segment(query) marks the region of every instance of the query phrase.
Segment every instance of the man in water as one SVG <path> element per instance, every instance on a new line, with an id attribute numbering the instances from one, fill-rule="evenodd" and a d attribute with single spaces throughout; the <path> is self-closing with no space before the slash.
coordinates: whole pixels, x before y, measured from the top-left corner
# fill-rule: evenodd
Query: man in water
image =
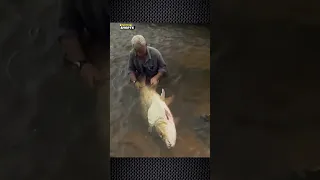
<path id="1" fill-rule="evenodd" d="M 167 69 L 166 64 L 160 52 L 156 49 L 147 45 L 145 38 L 141 35 L 136 35 L 132 38 L 131 43 L 133 48 L 130 52 L 130 55 L 128 65 L 128 69 L 130 77 L 130 79 L 136 86 L 137 78 L 140 76 L 145 76 L 147 81 L 148 86 L 149 85 L 157 85 L 159 82 L 160 78 L 165 77 L 163 76 L 167 73 Z"/>

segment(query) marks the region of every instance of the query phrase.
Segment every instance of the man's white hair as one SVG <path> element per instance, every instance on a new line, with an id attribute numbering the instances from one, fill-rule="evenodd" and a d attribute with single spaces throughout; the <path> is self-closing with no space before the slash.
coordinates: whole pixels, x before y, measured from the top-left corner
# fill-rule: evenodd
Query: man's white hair
<path id="1" fill-rule="evenodd" d="M 145 46 L 146 45 L 146 41 L 144 37 L 141 35 L 135 35 L 134 37 L 133 35 L 133 39 L 132 37 L 131 43 L 134 49 L 137 49 L 141 47 L 141 46 Z"/>

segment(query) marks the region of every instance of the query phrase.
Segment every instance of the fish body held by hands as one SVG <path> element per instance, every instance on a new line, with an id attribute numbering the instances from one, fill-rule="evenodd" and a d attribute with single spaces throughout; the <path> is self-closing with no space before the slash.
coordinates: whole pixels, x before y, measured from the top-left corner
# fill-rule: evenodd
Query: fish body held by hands
<path id="1" fill-rule="evenodd" d="M 145 81 L 139 82 L 140 90 L 140 101 L 142 109 L 142 113 L 145 119 L 147 119 L 149 126 L 148 130 L 150 133 L 154 127 L 157 133 L 164 142 L 168 149 L 175 147 L 177 132 L 176 134 L 175 120 L 168 106 L 173 100 L 173 96 L 165 98 L 165 92 L 163 88 L 160 96 L 153 87 L 147 86 L 145 85 Z"/>

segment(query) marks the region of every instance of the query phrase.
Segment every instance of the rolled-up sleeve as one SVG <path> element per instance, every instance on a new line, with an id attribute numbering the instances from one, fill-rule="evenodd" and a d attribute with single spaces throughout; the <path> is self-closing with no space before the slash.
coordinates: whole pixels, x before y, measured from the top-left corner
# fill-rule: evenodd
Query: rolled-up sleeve
<path id="1" fill-rule="evenodd" d="M 167 73 L 167 66 L 160 52 L 157 53 L 159 53 L 158 56 L 158 64 L 159 68 L 158 71 L 159 72 Z"/>
<path id="2" fill-rule="evenodd" d="M 128 74 L 135 73 L 136 71 L 136 70 L 135 66 L 133 62 L 134 56 L 133 57 L 132 53 L 130 53 L 128 63 Z"/>
<path id="3" fill-rule="evenodd" d="M 83 22 L 79 12 L 76 8 L 76 2 L 73 0 L 59 0 L 59 40 L 61 37 L 72 36 L 77 36 L 80 29 L 84 27 L 83 24 Z"/>

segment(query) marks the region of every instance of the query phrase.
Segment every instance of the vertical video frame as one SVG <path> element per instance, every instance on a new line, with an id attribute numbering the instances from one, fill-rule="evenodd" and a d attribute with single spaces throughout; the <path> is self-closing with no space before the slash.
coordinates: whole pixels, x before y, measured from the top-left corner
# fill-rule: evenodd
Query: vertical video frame
<path id="1" fill-rule="evenodd" d="M 110 30 L 110 153 L 110 157 L 210 157 L 210 31 L 207 26 L 199 25 L 177 24 L 119 23 L 110 23 Z"/>

